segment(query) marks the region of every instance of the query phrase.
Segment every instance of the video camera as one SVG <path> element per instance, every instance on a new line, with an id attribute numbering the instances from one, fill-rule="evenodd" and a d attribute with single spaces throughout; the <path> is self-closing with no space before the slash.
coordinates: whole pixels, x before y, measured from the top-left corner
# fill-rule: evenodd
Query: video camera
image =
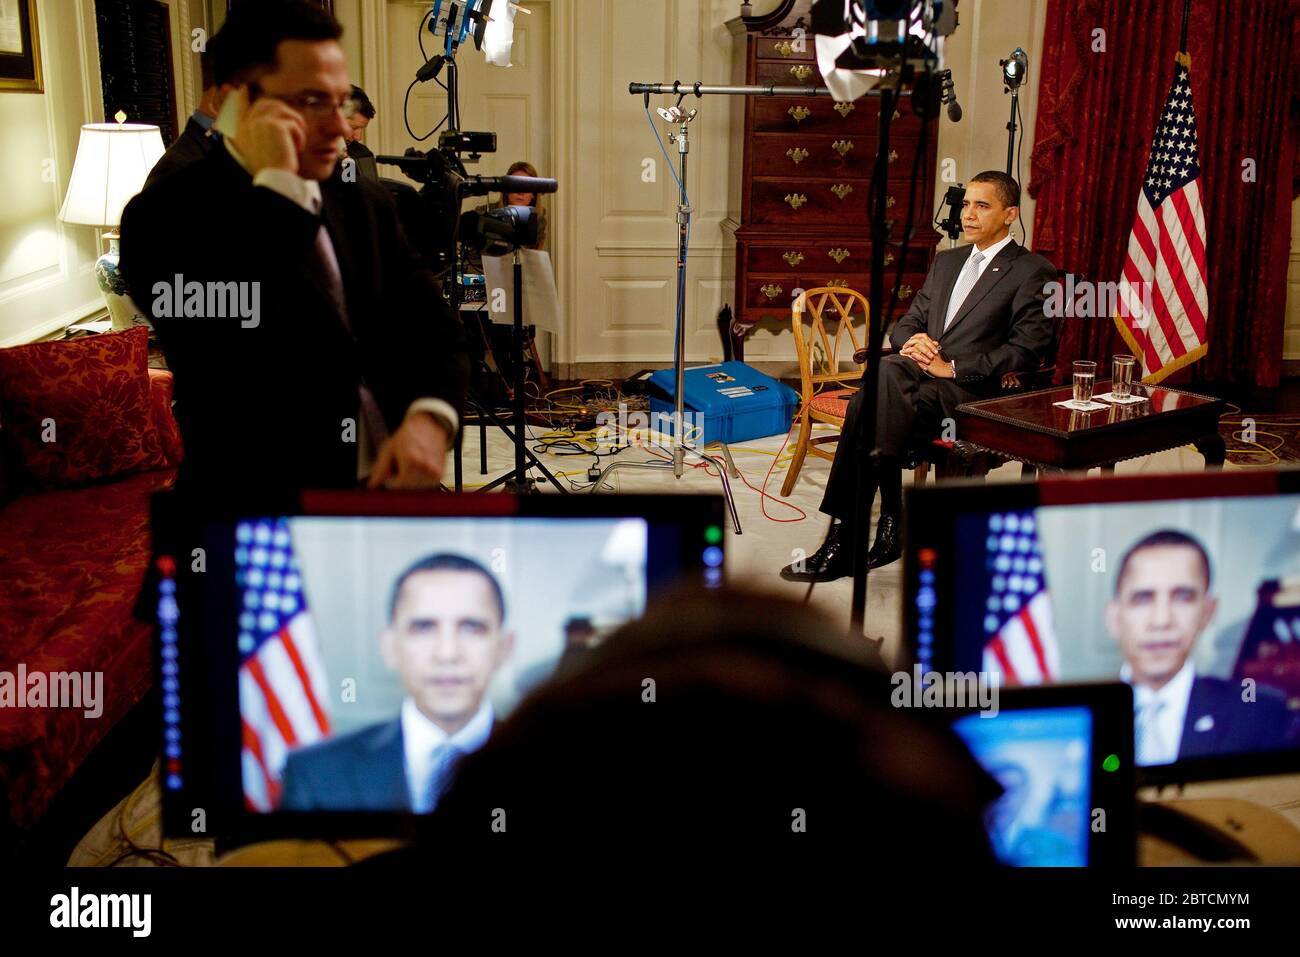
<path id="1" fill-rule="evenodd" d="M 438 276 L 443 277 L 453 268 L 457 241 L 491 255 L 501 255 L 518 246 L 528 246 L 536 242 L 539 223 L 531 207 L 507 207 L 482 213 L 460 213 L 464 198 L 498 192 L 554 193 L 559 188 L 556 180 L 521 176 L 492 177 L 468 174 L 460 154 L 476 159 L 483 153 L 496 151 L 496 133 L 447 131 L 440 136 L 438 146 L 424 153 L 412 147 L 401 156 L 377 155 L 377 162 L 397 166 L 406 176 L 423 184 L 418 193 L 418 215 L 410 199 L 398 196 L 399 209 L 403 209 L 403 224 Z"/>

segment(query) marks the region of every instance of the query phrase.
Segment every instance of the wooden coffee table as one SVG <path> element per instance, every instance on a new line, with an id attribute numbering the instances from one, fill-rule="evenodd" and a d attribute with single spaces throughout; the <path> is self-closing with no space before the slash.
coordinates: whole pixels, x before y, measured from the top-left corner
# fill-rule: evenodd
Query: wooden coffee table
<path id="1" fill-rule="evenodd" d="M 1217 426 L 1228 405 L 1223 400 L 1165 387 L 1133 384 L 1133 394 L 1145 396 L 1146 401 L 1128 405 L 1107 405 L 1102 411 L 1082 412 L 1059 407 L 1053 403 L 1073 398 L 1071 385 L 960 404 L 957 410 L 958 443 L 973 446 L 974 450 L 1025 463 L 1027 470 L 1087 470 L 1098 467 L 1110 472 L 1118 461 L 1144 456 L 1192 443 L 1204 457 L 1206 468 L 1218 468 L 1225 462 L 1226 448 Z M 1097 380 L 1094 395 L 1110 392 L 1109 380 Z"/>

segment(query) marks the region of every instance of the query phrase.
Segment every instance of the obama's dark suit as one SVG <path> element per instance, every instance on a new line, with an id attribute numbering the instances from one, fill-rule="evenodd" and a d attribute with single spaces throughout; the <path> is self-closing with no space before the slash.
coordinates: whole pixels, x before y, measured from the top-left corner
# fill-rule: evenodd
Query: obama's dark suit
<path id="1" fill-rule="evenodd" d="M 901 461 L 910 449 L 940 436 L 945 418 L 954 417 L 956 405 L 998 392 L 1003 374 L 1038 368 L 1053 342 L 1052 320 L 1044 313 L 1045 285 L 1056 278 L 1056 270 L 1049 261 L 1011 241 L 987 264 L 946 330 L 944 324 L 951 292 L 972 251 L 969 245 L 939 252 L 920 290 L 889 335 L 895 353 L 882 358 L 879 375 L 876 441 L 881 457 Z M 851 398 L 821 510 L 838 518 L 851 518 L 859 481 L 858 471 L 868 456 L 864 441 L 863 389 Z M 923 331 L 939 342 L 942 356 L 955 364 L 956 379 L 931 378 L 916 362 L 897 353 L 912 336 Z"/>

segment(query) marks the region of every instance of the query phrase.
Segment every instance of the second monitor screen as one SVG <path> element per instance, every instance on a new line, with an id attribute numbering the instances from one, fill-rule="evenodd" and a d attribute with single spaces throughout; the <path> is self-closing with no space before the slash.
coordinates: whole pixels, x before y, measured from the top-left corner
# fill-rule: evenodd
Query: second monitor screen
<path id="1" fill-rule="evenodd" d="M 1123 679 L 1135 689 L 1136 762 L 1143 767 L 1296 747 L 1296 708 L 1300 700 L 1300 592 L 1293 583 L 1300 571 L 1300 496 L 1057 506 L 959 515 L 955 532 L 959 561 L 951 623 L 957 639 L 952 662 L 958 670 L 983 670 L 1009 686 Z M 923 664 L 927 637 L 922 627 L 918 636 Z"/>

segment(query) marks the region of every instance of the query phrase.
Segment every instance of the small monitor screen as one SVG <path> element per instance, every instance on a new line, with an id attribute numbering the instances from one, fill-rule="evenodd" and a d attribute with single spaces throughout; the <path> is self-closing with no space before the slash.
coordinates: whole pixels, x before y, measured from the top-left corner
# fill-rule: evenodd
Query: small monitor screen
<path id="1" fill-rule="evenodd" d="M 953 726 L 979 762 L 999 783 L 1005 792 L 985 816 L 991 847 L 1000 861 L 1011 866 L 1081 867 L 1087 865 L 1091 814 L 1091 768 L 1093 749 L 1093 725 L 1091 713 L 1086 707 L 1061 707 L 1002 712 L 992 719 L 973 714 L 958 719 Z"/>

